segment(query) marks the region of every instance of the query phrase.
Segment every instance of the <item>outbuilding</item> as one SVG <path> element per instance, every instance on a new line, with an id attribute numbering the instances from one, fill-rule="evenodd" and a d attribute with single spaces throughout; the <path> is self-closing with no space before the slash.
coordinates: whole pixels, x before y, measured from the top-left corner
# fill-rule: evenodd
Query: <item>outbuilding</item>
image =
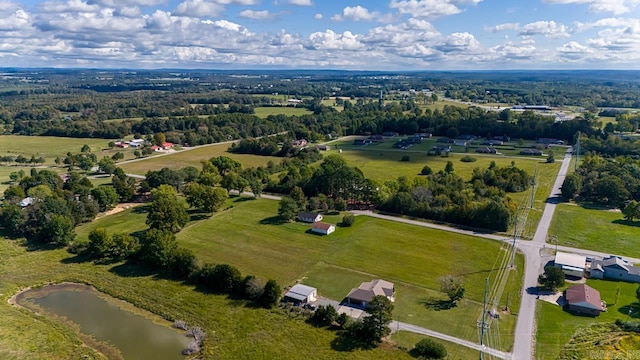
<path id="1" fill-rule="evenodd" d="M 335 231 L 335 225 L 327 223 L 321 222 L 316 222 L 312 224 L 312 226 L 311 231 L 315 233 L 326 235 L 328 235 L 333 232 Z"/>
<path id="2" fill-rule="evenodd" d="M 554 267 L 562 269 L 565 275 L 581 278 L 584 276 L 585 269 L 586 265 L 586 256 L 582 255 L 561 252 L 557 252 L 555 258 L 554 263 Z"/>
<path id="3" fill-rule="evenodd" d="M 297 218 L 298 220 L 303 222 L 312 223 L 318 222 L 323 220 L 323 215 L 316 212 L 301 212 L 297 214 Z"/>
<path id="4" fill-rule="evenodd" d="M 594 316 L 598 316 L 600 312 L 605 311 L 606 307 L 602 301 L 599 292 L 593 288 L 585 284 L 580 284 L 567 288 L 565 291 L 565 299 L 568 310 L 580 314 L 584 314 Z"/>
<path id="5" fill-rule="evenodd" d="M 297 305 L 301 304 L 305 304 L 311 302 L 315 302 L 317 299 L 317 289 L 306 285 L 301 284 L 297 284 L 292 287 L 287 292 L 284 296 L 284 302 L 291 302 Z"/>

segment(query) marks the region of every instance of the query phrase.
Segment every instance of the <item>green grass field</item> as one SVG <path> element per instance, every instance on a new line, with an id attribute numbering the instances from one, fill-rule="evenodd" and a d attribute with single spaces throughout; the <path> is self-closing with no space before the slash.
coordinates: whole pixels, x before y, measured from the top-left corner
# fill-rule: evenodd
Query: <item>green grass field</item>
<path id="1" fill-rule="evenodd" d="M 451 360 L 466 360 L 475 358 L 479 356 L 478 352 L 474 350 L 446 341 L 438 339 L 433 340 L 444 345 L 447 350 L 447 355 L 446 359 Z M 400 347 L 411 350 L 417 342 L 426 337 L 422 335 L 404 331 L 400 331 L 391 335 L 391 340 L 395 342 Z"/>
<path id="2" fill-rule="evenodd" d="M 184 246 L 193 250 L 202 261 L 233 264 L 245 274 L 253 274 L 262 278 L 273 278 L 285 285 L 292 285 L 297 279 L 318 288 L 320 295 L 339 300 L 362 281 L 380 278 L 395 282 L 397 291 L 395 316 L 400 316 L 401 320 L 472 340 L 476 338 L 476 318 L 480 315 L 484 278 L 495 279 L 496 258 L 503 253 L 500 244 L 470 237 L 366 217 L 358 217 L 354 226 L 349 228 L 338 228 L 334 234 L 324 237 L 308 234 L 309 225 L 301 223 L 277 224 L 277 202 L 268 200 L 246 200 L 249 198 L 234 198 L 231 202 L 233 208 L 217 214 L 211 219 L 191 223 L 178 234 L 178 240 Z M 104 226 L 119 232 L 128 229 L 132 231 L 145 229 L 143 209 L 134 209 L 107 217 L 81 227 L 78 232 L 79 240 L 85 239 L 89 231 L 98 226 Z M 444 297 L 439 291 L 438 278 L 448 274 L 462 276 L 467 286 L 467 298 L 456 307 L 448 310 L 437 310 Z M 506 350 L 512 344 L 515 316 L 505 313 L 496 329 L 503 341 L 499 346 Z M 512 272 L 501 302 L 503 305 L 509 293 L 511 309 L 517 309 L 520 271 Z M 338 223 L 340 216 L 327 216 L 326 221 Z M 521 270 L 522 258 L 517 256 L 517 264 Z M 451 318 L 460 319 L 452 323 Z"/>
<path id="3" fill-rule="evenodd" d="M 79 153 L 84 144 L 89 145 L 94 153 L 101 159 L 101 152 L 108 147 L 107 145 L 110 140 L 105 139 L 83 138 L 68 138 L 60 137 L 38 136 L 0 135 L 0 155 L 9 155 L 16 156 L 21 154 L 29 159 L 33 154 L 37 157 L 42 156 L 46 159 L 45 165 L 53 165 L 55 158 L 59 156 L 64 158 L 68 152 Z"/>
<path id="4" fill-rule="evenodd" d="M 227 156 L 236 160 L 242 163 L 243 167 L 250 167 L 265 166 L 270 159 L 276 163 L 282 162 L 282 158 L 274 157 L 243 154 L 237 154 L 226 152 L 230 145 L 229 143 L 222 143 L 199 147 L 192 150 L 185 151 L 181 151 L 165 156 L 152 156 L 139 161 L 122 164 L 120 166 L 125 172 L 143 175 L 150 170 L 159 170 L 165 167 L 173 169 L 179 169 L 188 166 L 194 166 L 200 170 L 202 160 L 207 160 L 213 157 L 221 156 Z"/>
<path id="5" fill-rule="evenodd" d="M 617 319 L 627 320 L 630 305 L 637 310 L 631 314 L 636 318 L 640 318 L 640 305 L 634 295 L 638 285 L 629 283 L 599 280 L 588 280 L 586 283 L 599 291 L 602 299 L 607 303 L 608 310 L 596 318 L 576 316 L 562 310 L 560 306 L 555 305 L 541 301 L 538 304 L 536 318 L 537 318 L 536 359 L 558 359 L 560 352 L 576 333 L 583 333 L 585 328 L 591 325 L 599 323 L 613 322 Z M 582 351 L 591 349 L 598 350 L 598 344 L 593 342 L 583 342 L 578 345 Z M 620 293 L 617 304 L 614 305 L 616 290 L 619 286 Z"/>
<path id="6" fill-rule="evenodd" d="M 88 283 L 109 294 L 169 319 L 183 319 L 191 324 L 198 324 L 207 334 L 202 359 L 273 359 L 294 358 L 333 359 L 412 359 L 406 353 L 389 347 L 372 350 L 344 350 L 334 343 L 335 333 L 310 326 L 288 311 L 254 308 L 224 296 L 208 294 L 198 291 L 192 286 L 155 276 L 137 267 L 125 264 L 96 265 L 79 259 L 63 250 L 47 250 L 29 251 L 13 240 L 0 239 L 0 358 L 8 360 L 37 359 L 105 359 L 81 343 L 78 336 L 71 330 L 42 316 L 12 306 L 6 301 L 17 291 L 26 287 L 53 282 L 72 281 Z"/>
<path id="7" fill-rule="evenodd" d="M 560 245 L 575 247 L 599 251 L 605 250 L 614 254 L 640 258 L 640 221 L 629 223 L 625 221 L 622 214 L 618 211 L 585 208 L 572 203 L 558 205 L 548 234 L 557 236 Z"/>
<path id="8" fill-rule="evenodd" d="M 284 106 L 280 107 L 258 107 L 254 108 L 255 115 L 261 118 L 265 118 L 270 115 L 275 115 L 298 116 L 304 115 L 312 113 L 308 109 L 299 107 L 287 107 Z"/>

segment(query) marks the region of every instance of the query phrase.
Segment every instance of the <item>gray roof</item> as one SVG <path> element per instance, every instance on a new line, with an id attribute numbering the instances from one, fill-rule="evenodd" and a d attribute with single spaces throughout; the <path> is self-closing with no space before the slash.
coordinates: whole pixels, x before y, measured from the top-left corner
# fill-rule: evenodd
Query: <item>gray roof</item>
<path id="1" fill-rule="evenodd" d="M 613 268 L 617 267 L 625 271 L 630 274 L 635 275 L 640 275 L 640 268 L 634 266 L 625 260 L 619 257 L 612 256 L 599 260 L 593 261 L 592 268 L 595 267 L 604 272 L 604 268 Z"/>
<path id="2" fill-rule="evenodd" d="M 302 301 L 306 300 L 309 295 L 316 291 L 317 291 L 317 289 L 312 287 L 301 284 L 296 284 L 285 294 L 285 298 L 286 297 Z"/>

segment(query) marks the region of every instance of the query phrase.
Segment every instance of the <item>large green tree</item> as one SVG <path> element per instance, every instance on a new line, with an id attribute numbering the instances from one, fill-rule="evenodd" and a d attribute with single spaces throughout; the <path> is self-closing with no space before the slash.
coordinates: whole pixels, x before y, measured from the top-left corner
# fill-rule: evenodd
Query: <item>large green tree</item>
<path id="1" fill-rule="evenodd" d="M 631 200 L 631 201 L 627 203 L 622 212 L 626 221 L 634 221 L 634 219 L 639 218 L 640 218 L 640 203 L 635 200 Z"/>
<path id="2" fill-rule="evenodd" d="M 283 220 L 288 221 L 295 219 L 299 210 L 298 206 L 295 200 L 287 196 L 283 196 L 279 203 L 278 214 Z"/>
<path id="3" fill-rule="evenodd" d="M 179 199 L 174 188 L 168 185 L 162 185 L 152 191 L 152 202 L 146 223 L 153 229 L 166 230 L 173 232 L 177 232 L 185 226 L 189 220 L 189 216 L 186 210 L 185 204 Z"/>
<path id="4" fill-rule="evenodd" d="M 386 297 L 381 295 L 376 295 L 369 303 L 368 311 L 370 315 L 363 318 L 360 333 L 361 340 L 371 343 L 373 345 L 378 344 L 384 336 L 388 335 L 391 331 L 388 325 L 392 320 L 392 314 L 394 307 L 390 300 Z"/>
<path id="5" fill-rule="evenodd" d="M 172 264 L 178 247 L 175 235 L 170 231 L 151 228 L 144 232 L 140 239 L 140 259 L 147 264 L 153 267 L 161 269 L 168 269 Z"/>
<path id="6" fill-rule="evenodd" d="M 548 266 L 544 268 L 544 273 L 540 275 L 538 281 L 541 285 L 543 289 L 548 290 L 555 291 L 560 287 L 564 286 L 565 282 L 565 275 L 562 269 L 552 266 Z"/>
<path id="7" fill-rule="evenodd" d="M 567 199 L 572 199 L 576 197 L 580 193 L 582 185 L 582 181 L 579 175 L 575 174 L 570 174 L 566 176 L 566 177 L 561 188 L 562 196 Z"/>
<path id="8" fill-rule="evenodd" d="M 465 289 L 462 279 L 451 275 L 447 275 L 439 279 L 440 286 L 440 290 L 448 296 L 450 300 L 450 304 L 453 306 L 460 300 L 464 297 Z"/>

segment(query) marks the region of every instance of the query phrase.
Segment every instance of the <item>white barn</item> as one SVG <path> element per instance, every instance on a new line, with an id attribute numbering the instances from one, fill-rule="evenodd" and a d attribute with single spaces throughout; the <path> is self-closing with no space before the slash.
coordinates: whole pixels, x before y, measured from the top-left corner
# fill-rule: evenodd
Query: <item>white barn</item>
<path id="1" fill-rule="evenodd" d="M 292 302 L 296 304 L 303 304 L 311 302 L 315 302 L 317 299 L 317 289 L 312 287 L 301 284 L 297 284 L 292 287 L 289 290 L 284 296 L 284 302 Z"/>
<path id="2" fill-rule="evenodd" d="M 311 231 L 315 233 L 326 235 L 328 235 L 335 231 L 335 225 L 327 223 L 321 222 L 316 222 L 312 224 L 312 226 Z"/>
<path id="3" fill-rule="evenodd" d="M 580 277 L 580 278 L 584 276 L 586 264 L 586 256 L 582 255 L 561 252 L 557 252 L 555 257 L 554 266 L 563 270 L 564 274 L 569 276 Z"/>

